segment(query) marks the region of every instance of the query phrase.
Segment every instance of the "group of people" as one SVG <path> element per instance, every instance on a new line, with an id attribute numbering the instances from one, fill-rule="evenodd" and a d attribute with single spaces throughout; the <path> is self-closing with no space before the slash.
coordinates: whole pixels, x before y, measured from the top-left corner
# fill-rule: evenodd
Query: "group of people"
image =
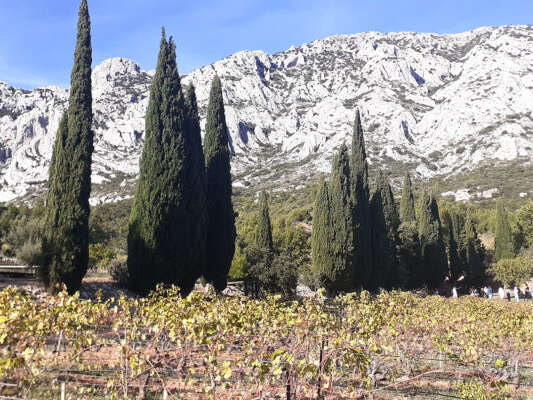
<path id="1" fill-rule="evenodd" d="M 516 302 L 520 301 L 520 298 L 526 299 L 530 296 L 533 301 L 533 290 L 526 286 L 524 288 L 520 288 L 515 285 L 513 289 L 505 289 L 501 286 L 498 290 L 498 295 L 501 300 L 507 299 L 510 302 L 512 297 Z M 486 286 L 481 289 L 482 296 L 489 299 L 493 299 L 494 295 L 492 287 Z M 480 293 L 477 288 L 472 288 L 469 295 L 479 297 Z M 458 295 L 457 289 L 454 285 L 452 288 L 452 297 L 457 299 Z"/>

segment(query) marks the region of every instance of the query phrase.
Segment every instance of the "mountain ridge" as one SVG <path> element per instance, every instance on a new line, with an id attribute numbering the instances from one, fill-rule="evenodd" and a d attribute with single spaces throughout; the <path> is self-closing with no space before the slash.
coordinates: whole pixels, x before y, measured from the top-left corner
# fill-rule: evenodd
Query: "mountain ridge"
<path id="1" fill-rule="evenodd" d="M 210 82 L 216 71 L 222 79 L 228 124 L 235 186 L 247 187 L 266 182 L 282 187 L 301 185 L 328 171 L 331 157 L 338 146 L 349 139 L 355 106 L 361 109 L 370 163 L 394 174 L 409 169 L 420 178 L 464 173 L 488 162 L 530 161 L 533 154 L 533 79 L 532 26 L 482 27 L 472 31 L 447 35 L 405 32 L 387 33 L 372 32 L 331 36 L 272 54 L 259 50 L 243 50 L 183 76 L 183 84 L 195 83 L 203 129 Z M 108 201 L 131 195 L 143 142 L 144 118 L 153 71 L 144 71 L 135 61 L 112 57 L 93 69 L 93 82 L 95 145 L 93 181 L 96 188 L 93 202 Z M 14 88 L 0 82 L 0 200 L 11 200 L 42 191 L 47 177 L 47 167 L 59 119 L 66 106 L 69 90 L 50 86 L 29 91 Z"/>

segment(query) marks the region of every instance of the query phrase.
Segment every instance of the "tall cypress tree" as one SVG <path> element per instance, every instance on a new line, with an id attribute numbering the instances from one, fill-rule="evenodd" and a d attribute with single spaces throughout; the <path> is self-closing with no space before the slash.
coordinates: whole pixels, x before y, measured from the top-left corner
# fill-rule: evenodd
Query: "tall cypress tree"
<path id="1" fill-rule="evenodd" d="M 409 173 L 406 173 L 404 180 L 401 200 L 400 205 L 400 213 L 401 221 L 404 222 L 416 221 L 415 205 L 414 196 L 412 190 L 412 185 Z"/>
<path id="2" fill-rule="evenodd" d="M 380 287 L 387 289 L 400 286 L 398 272 L 398 262 L 396 252 L 396 246 L 398 242 L 398 236 L 399 218 L 390 184 L 385 178 L 381 171 L 379 170 L 376 185 L 376 190 L 372 196 L 370 204 L 372 217 L 373 275 L 369 289 L 374 290 Z"/>
<path id="3" fill-rule="evenodd" d="M 267 194 L 264 190 L 260 195 L 259 202 L 259 220 L 256 233 L 255 239 L 255 243 L 258 248 L 266 250 L 270 252 L 273 251 L 273 247 L 272 232 L 271 222 L 269 212 L 268 199 Z"/>
<path id="4" fill-rule="evenodd" d="M 91 75 L 92 54 L 89 10 L 86 0 L 82 0 L 79 8 L 77 40 L 71 77 L 71 85 L 68 109 L 63 116 L 56 138 L 49 174 L 49 189 L 45 214 L 46 226 L 43 235 L 43 263 L 40 274 L 46 287 L 54 289 L 57 284 L 64 283 L 71 294 L 79 289 L 88 266 L 89 222 L 89 200 L 91 188 L 91 167 L 93 147 Z"/>
<path id="5" fill-rule="evenodd" d="M 448 219 L 447 223 L 449 231 L 448 245 L 449 265 L 449 275 L 452 280 L 457 280 L 465 271 L 465 267 L 460 253 L 461 251 L 461 234 L 464 224 L 461 217 L 454 211 L 448 214 Z"/>
<path id="6" fill-rule="evenodd" d="M 504 259 L 514 258 L 515 256 L 513 237 L 507 214 L 502 201 L 498 201 L 497 205 L 496 214 L 495 241 L 495 256 L 497 261 Z"/>
<path id="7" fill-rule="evenodd" d="M 151 86 L 149 103 L 146 115 L 146 140 L 140 163 L 140 172 L 135 200 L 130 217 L 128 240 L 128 267 L 130 275 L 130 287 L 141 294 L 146 294 L 159 283 L 178 285 L 185 296 L 191 291 L 197 278 L 202 275 L 201 264 L 194 261 L 196 238 L 191 236 L 191 224 L 197 223 L 188 215 L 191 192 L 186 186 L 187 164 L 191 160 L 187 158 L 186 133 L 188 120 L 176 62 L 175 46 L 171 39 L 167 42 L 163 29 L 156 72 Z"/>
<path id="8" fill-rule="evenodd" d="M 403 285 L 410 289 L 414 289 L 422 285 L 421 277 L 420 252 L 420 245 L 418 235 L 418 227 L 416 219 L 415 202 L 410 176 L 406 173 L 404 181 L 400 206 L 400 212 L 401 224 L 399 228 L 399 252 L 400 266 L 399 270 L 400 276 L 399 278 Z"/>
<path id="9" fill-rule="evenodd" d="M 354 253 L 353 249 L 354 241 L 353 237 L 354 231 L 352 219 L 353 218 L 350 188 L 350 172 L 348 148 L 344 143 L 334 157 L 330 180 L 328 188 L 330 211 L 330 219 L 334 232 L 334 238 L 331 243 L 333 250 L 333 257 L 330 262 L 327 276 L 329 283 L 331 289 L 337 291 L 349 291 L 355 287 L 355 273 L 353 263 L 353 257 Z"/>
<path id="10" fill-rule="evenodd" d="M 485 274 L 485 267 L 484 263 L 485 251 L 483 245 L 478 237 L 474 221 L 469 210 L 468 210 L 463 229 L 462 251 L 461 252 L 464 258 L 464 266 L 466 274 L 466 279 L 469 284 L 477 286 L 482 284 Z"/>
<path id="11" fill-rule="evenodd" d="M 354 244 L 354 270 L 355 286 L 361 285 L 364 287 L 369 286 L 372 272 L 371 220 L 370 217 L 369 196 L 368 169 L 365 146 L 364 137 L 359 110 L 356 110 L 354 123 L 351 149 L 350 168 L 351 174 L 350 185 L 352 208 L 352 215 L 354 232 L 353 236 Z"/>
<path id="12" fill-rule="evenodd" d="M 194 86 L 190 83 L 185 92 L 185 105 L 187 122 L 184 145 L 185 145 L 185 192 L 189 194 L 185 200 L 187 202 L 186 209 L 187 215 L 190 222 L 190 237 L 192 242 L 191 249 L 191 268 L 195 271 L 202 271 L 201 274 L 205 273 L 206 261 L 207 219 L 207 186 L 205 168 L 205 160 L 202 145 L 201 132 L 197 101 Z"/>
<path id="13" fill-rule="evenodd" d="M 334 261 L 335 254 L 334 253 L 333 242 L 335 238 L 334 228 L 331 219 L 331 212 L 330 199 L 328 191 L 328 184 L 322 180 L 315 201 L 313 213 L 313 226 L 311 242 L 312 250 L 312 270 L 320 286 L 325 288 L 331 296 L 335 294 L 337 289 L 334 284 L 335 278 L 331 273 L 331 266 Z"/>
<path id="14" fill-rule="evenodd" d="M 419 237 L 421 249 L 421 261 L 422 263 L 420 280 L 431 289 L 438 287 L 443 281 L 448 272 L 448 267 L 447 256 L 443 239 L 438 207 L 436 199 L 425 190 L 420 200 L 419 219 Z"/>
<path id="15" fill-rule="evenodd" d="M 206 164 L 208 224 L 207 237 L 207 264 L 205 274 L 206 280 L 212 283 L 216 290 L 223 290 L 227 284 L 227 277 L 234 253 L 236 232 L 235 227 L 235 216 L 231 198 L 232 192 L 230 166 L 230 154 L 228 146 L 228 132 L 226 124 L 221 81 L 219 77 L 215 76 L 211 88 L 206 120 L 204 147 Z"/>

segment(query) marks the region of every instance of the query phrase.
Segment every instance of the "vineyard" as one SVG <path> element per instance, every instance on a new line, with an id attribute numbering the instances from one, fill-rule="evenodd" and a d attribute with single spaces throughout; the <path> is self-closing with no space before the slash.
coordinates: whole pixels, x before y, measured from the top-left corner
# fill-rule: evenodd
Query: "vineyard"
<path id="1" fill-rule="evenodd" d="M 65 295 L 35 299 L 14 288 L 6 288 L 0 295 L 0 399 L 60 399 L 61 386 L 72 399 L 278 399 L 447 399 L 525 399 L 533 397 L 533 305 L 527 302 L 513 303 L 472 298 L 449 299 L 433 296 L 423 298 L 407 292 L 394 292 L 373 296 L 365 292 L 329 300 L 320 297 L 290 302 L 274 297 L 258 300 L 194 292 L 183 300 L 176 289 L 162 290 L 145 299 L 128 298 L 88 301 Z"/>

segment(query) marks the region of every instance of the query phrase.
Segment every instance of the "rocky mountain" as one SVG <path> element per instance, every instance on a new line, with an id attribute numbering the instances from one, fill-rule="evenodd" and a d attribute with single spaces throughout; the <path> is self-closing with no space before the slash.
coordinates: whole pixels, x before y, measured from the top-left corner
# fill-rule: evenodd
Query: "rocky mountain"
<path id="1" fill-rule="evenodd" d="M 361 109 L 371 165 L 383 167 L 395 176 L 408 168 L 420 177 L 456 175 L 483 165 L 512 161 L 529 164 L 533 152 L 533 26 L 509 26 L 494 28 L 482 28 L 461 34 L 445 35 L 413 33 L 368 33 L 334 36 L 270 55 L 262 51 L 243 51 L 183 76 L 183 84 L 195 84 L 203 125 L 211 80 L 217 72 L 223 83 L 235 187 L 268 182 L 278 187 L 297 186 L 328 170 L 331 156 L 342 142 L 350 140 L 351 126 L 356 106 Z M 131 195 L 144 139 L 144 118 L 152 75 L 130 60 L 116 58 L 105 61 L 93 70 L 95 150 L 93 170 L 94 202 L 115 200 Z M 57 87 L 40 88 L 30 91 L 13 88 L 0 81 L 0 200 L 6 201 L 42 191 L 47 178 L 48 165 L 59 120 L 67 105 L 68 91 Z M 526 187 L 522 192 L 533 193 L 533 187 Z"/>

